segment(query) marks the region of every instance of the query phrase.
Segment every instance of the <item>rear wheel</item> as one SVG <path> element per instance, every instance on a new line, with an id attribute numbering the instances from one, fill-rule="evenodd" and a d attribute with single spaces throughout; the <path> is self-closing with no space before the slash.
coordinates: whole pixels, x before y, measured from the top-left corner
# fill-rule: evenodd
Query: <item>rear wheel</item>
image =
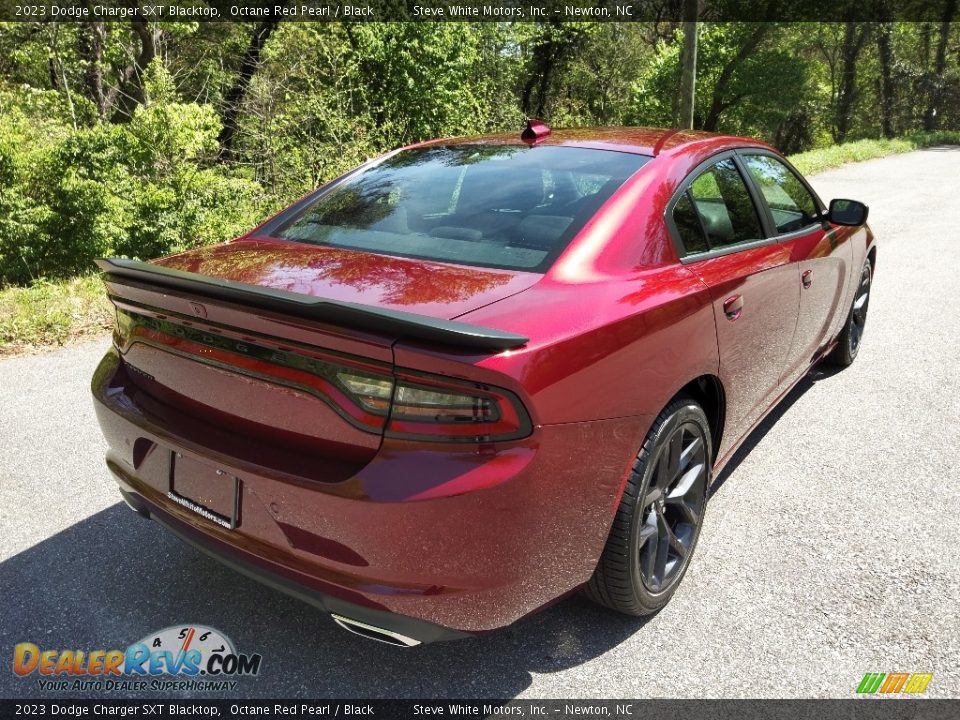
<path id="1" fill-rule="evenodd" d="M 858 353 L 864 332 L 872 281 L 872 265 L 868 259 L 862 269 L 858 285 L 847 321 L 838 338 L 838 344 L 829 357 L 830 362 L 837 366 L 844 367 L 851 365 Z"/>
<path id="2" fill-rule="evenodd" d="M 709 425 L 703 409 L 692 399 L 681 397 L 670 403 L 656 419 L 632 467 L 607 543 L 594 574 L 586 587 L 586 593 L 592 600 L 625 614 L 645 616 L 661 609 L 674 593 L 688 567 L 698 538 L 705 509 L 712 453 Z"/>

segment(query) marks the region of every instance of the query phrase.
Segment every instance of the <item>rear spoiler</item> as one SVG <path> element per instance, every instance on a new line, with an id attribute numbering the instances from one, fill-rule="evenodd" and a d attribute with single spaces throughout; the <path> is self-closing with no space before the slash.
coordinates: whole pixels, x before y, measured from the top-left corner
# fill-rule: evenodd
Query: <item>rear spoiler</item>
<path id="1" fill-rule="evenodd" d="M 107 275 L 107 280 L 134 280 L 159 288 L 182 291 L 194 295 L 282 313 L 300 318 L 410 339 L 430 341 L 456 347 L 486 350 L 502 350 L 522 346 L 530 339 L 520 335 L 454 321 L 434 318 L 407 312 L 384 309 L 354 303 L 324 299 L 286 291 L 220 279 L 128 259 L 96 259 L 96 263 Z"/>

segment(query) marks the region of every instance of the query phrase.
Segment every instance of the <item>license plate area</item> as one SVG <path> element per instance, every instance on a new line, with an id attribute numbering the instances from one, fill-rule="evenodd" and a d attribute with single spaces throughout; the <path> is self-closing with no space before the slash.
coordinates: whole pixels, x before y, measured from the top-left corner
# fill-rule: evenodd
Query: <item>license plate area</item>
<path id="1" fill-rule="evenodd" d="M 212 465 L 185 456 L 175 452 L 170 452 L 170 481 L 167 496 L 174 502 L 217 524 L 229 529 L 235 529 L 239 523 L 240 481 L 238 477 Z"/>

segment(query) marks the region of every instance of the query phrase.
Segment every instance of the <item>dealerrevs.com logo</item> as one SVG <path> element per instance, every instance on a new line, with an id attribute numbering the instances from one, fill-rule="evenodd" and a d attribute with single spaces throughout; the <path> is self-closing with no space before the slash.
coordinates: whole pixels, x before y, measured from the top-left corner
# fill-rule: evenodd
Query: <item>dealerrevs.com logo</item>
<path id="1" fill-rule="evenodd" d="M 219 630 L 199 625 L 182 625 L 169 627 L 147 636 L 123 650 L 115 649 L 62 650 L 42 648 L 31 642 L 18 643 L 14 649 L 13 672 L 22 677 L 36 676 L 40 690 L 112 692 L 180 690 L 203 691 L 228 691 L 236 689 L 238 677 L 258 675 L 262 659 L 262 655 L 238 653 L 232 641 Z"/>

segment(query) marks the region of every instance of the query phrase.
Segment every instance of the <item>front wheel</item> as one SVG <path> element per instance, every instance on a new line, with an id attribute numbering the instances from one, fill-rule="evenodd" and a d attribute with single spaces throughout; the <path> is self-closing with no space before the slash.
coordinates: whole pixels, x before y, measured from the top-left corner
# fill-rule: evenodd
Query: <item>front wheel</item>
<path id="1" fill-rule="evenodd" d="M 705 509 L 711 465 L 712 447 L 708 421 L 702 408 L 692 399 L 681 397 L 670 403 L 656 419 L 633 465 L 604 550 L 594 574 L 586 587 L 586 595 L 596 602 L 628 615 L 649 615 L 661 609 L 675 592 L 689 564 L 698 538 Z"/>
<path id="2" fill-rule="evenodd" d="M 852 364 L 858 353 L 863 336 L 869 303 L 872 280 L 872 265 L 868 259 L 862 269 L 857 290 L 855 294 L 848 318 L 839 336 L 837 345 L 829 357 L 830 362 L 840 367 L 846 367 Z"/>

